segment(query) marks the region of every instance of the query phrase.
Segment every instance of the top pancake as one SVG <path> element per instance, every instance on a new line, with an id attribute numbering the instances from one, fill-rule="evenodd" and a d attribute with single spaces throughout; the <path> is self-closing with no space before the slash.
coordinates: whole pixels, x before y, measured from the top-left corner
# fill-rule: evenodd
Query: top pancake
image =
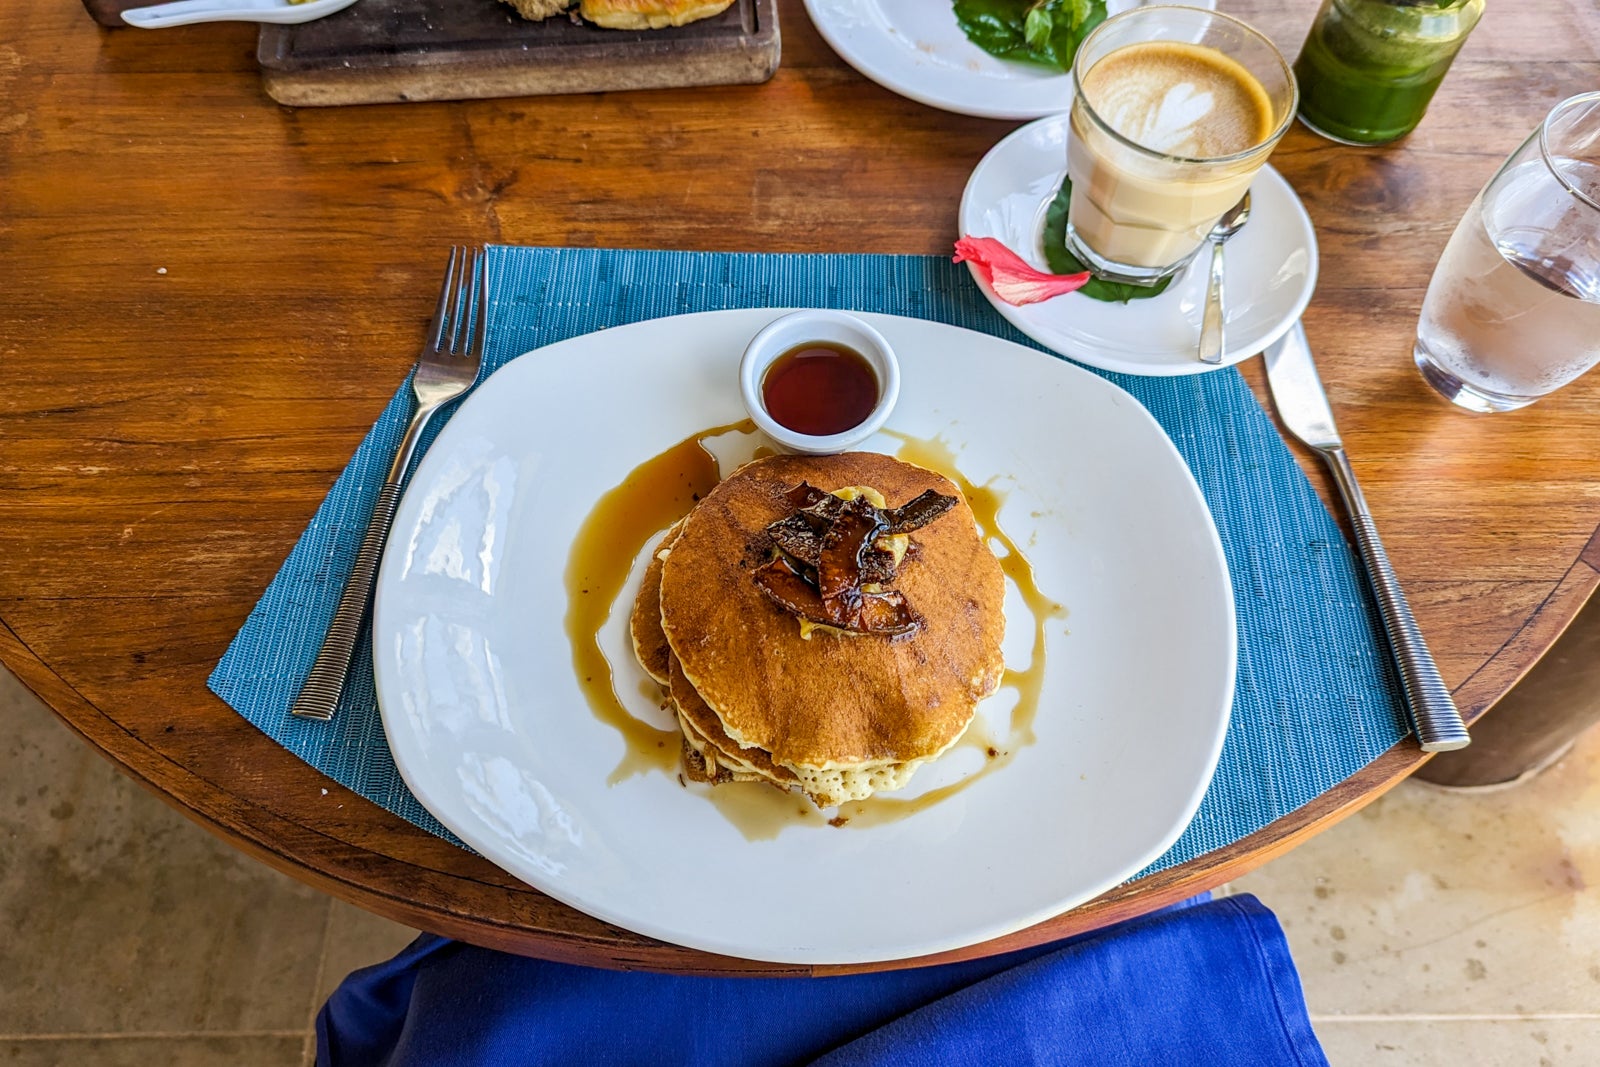
<path id="1" fill-rule="evenodd" d="M 767 525 L 794 510 L 783 494 L 803 480 L 827 492 L 852 485 L 874 486 L 894 508 L 929 489 L 961 499 L 957 487 L 938 474 L 874 452 L 832 456 L 774 456 L 748 463 L 718 485 L 690 514 L 662 569 L 662 626 L 683 674 L 740 744 L 768 750 L 777 764 L 827 768 L 921 760 L 941 752 L 967 728 L 977 702 L 996 688 L 1002 668 L 1004 577 L 964 500 L 943 517 L 910 534 L 912 546 L 893 583 L 923 620 L 916 632 L 896 638 L 820 631 L 802 640 L 797 618 L 766 597 L 750 574 L 768 555 Z"/>

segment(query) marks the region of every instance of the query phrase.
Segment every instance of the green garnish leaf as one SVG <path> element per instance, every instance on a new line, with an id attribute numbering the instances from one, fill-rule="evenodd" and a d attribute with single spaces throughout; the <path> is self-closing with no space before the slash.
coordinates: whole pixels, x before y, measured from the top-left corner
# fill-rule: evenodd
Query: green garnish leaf
<path id="1" fill-rule="evenodd" d="M 1104 0 L 954 0 L 953 9 L 958 23 L 971 41 L 983 50 L 1002 58 L 1041 65 L 1064 73 L 1070 70 L 1073 58 L 1083 39 L 1108 16 Z"/>
<path id="2" fill-rule="evenodd" d="M 1051 272 L 1057 274 L 1069 274 L 1081 272 L 1087 268 L 1065 246 L 1065 235 L 1071 188 L 1070 179 L 1064 176 L 1060 188 L 1046 211 L 1043 240 L 1046 261 Z M 1165 291 L 1171 280 L 1170 275 L 1153 286 L 1142 286 L 1092 278 L 1076 292 L 1098 300 L 1124 302 L 1157 296 Z"/>

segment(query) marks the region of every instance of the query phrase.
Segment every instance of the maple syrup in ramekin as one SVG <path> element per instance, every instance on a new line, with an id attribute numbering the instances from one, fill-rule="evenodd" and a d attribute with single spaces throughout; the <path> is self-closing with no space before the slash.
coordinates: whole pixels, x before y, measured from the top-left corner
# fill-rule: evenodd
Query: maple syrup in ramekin
<path id="1" fill-rule="evenodd" d="M 781 450 L 809 454 L 841 453 L 862 443 L 883 428 L 898 399 L 900 380 L 899 364 L 887 339 L 873 325 L 848 312 L 826 309 L 803 309 L 775 318 L 749 341 L 741 358 L 738 377 L 741 399 L 757 427 Z"/>
<path id="2" fill-rule="evenodd" d="M 762 380 L 762 399 L 770 416 L 789 429 L 816 437 L 841 433 L 860 425 L 872 412 L 881 396 L 878 378 L 866 357 L 846 345 L 819 341 L 806 342 L 781 354 L 768 368 Z"/>

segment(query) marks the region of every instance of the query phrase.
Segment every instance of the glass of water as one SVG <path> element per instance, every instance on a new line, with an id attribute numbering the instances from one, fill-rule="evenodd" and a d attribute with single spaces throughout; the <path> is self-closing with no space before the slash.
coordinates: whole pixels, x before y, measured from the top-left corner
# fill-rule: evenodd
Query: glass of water
<path id="1" fill-rule="evenodd" d="M 1457 405 L 1478 412 L 1508 411 L 1524 406 L 1577 378 L 1600 361 L 1600 92 L 1590 92 L 1561 101 L 1488 182 L 1459 223 L 1437 265 L 1424 300 L 1413 357 L 1422 375 L 1433 388 Z"/>

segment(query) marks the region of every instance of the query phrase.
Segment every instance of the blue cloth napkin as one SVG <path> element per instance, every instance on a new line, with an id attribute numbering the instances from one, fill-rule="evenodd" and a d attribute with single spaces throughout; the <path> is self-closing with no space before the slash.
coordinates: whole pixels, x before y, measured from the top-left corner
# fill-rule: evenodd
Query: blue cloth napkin
<path id="1" fill-rule="evenodd" d="M 506 1067 L 529 1065 L 825 1065 L 829 1067 L 888 1067 L 942 1065 L 1071 1064 L 1089 1067 L 1327 1067 L 1277 918 L 1252 896 L 1201 897 L 1139 919 L 1058 943 L 987 959 L 913 970 L 824 978 L 709 978 L 598 970 L 519 957 L 424 934 L 392 960 L 353 973 L 335 990 L 317 1018 L 317 1067 Z"/>

